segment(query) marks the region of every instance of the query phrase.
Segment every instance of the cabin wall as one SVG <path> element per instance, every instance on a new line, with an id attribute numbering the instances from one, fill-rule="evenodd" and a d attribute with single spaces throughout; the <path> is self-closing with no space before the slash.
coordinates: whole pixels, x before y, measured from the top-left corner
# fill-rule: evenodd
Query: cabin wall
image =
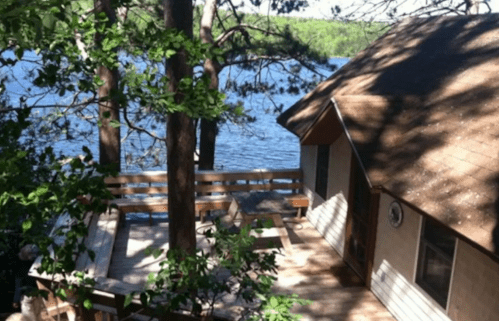
<path id="1" fill-rule="evenodd" d="M 495 262 L 487 256 L 463 241 L 458 240 L 456 255 L 456 259 L 451 287 L 449 307 L 448 313 L 452 320 L 459 321 L 468 321 L 473 320 L 488 321 L 499 320 L 499 264 Z"/>
<path id="2" fill-rule="evenodd" d="M 346 137 L 343 133 L 330 147 L 328 173 L 327 200 L 321 199 L 323 198 L 315 193 L 315 182 L 317 155 L 317 145 L 301 145 L 301 167 L 303 171 L 304 192 L 310 198 L 310 203 L 307 213 L 307 218 L 332 247 L 343 257 L 345 238 L 345 228 L 348 206 L 347 201 L 348 197 L 351 154 L 351 147 Z"/>
<path id="3" fill-rule="evenodd" d="M 389 206 L 394 200 L 391 196 L 382 193 L 380 197 L 375 254 L 371 283 L 371 290 L 398 320 L 449 320 L 442 308 L 425 293 L 415 282 L 416 263 L 418 251 L 420 228 L 422 218 L 420 214 L 403 205 L 404 218 L 402 223 L 397 229 L 391 226 L 388 219 Z"/>

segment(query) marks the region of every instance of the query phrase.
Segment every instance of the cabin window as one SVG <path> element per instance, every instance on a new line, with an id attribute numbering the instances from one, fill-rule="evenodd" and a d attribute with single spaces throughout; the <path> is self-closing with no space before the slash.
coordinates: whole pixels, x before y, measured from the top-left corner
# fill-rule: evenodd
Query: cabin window
<path id="1" fill-rule="evenodd" d="M 316 179 L 315 192 L 325 200 L 327 195 L 328 173 L 329 153 L 330 145 L 319 145 L 317 154 L 316 175 Z"/>
<path id="2" fill-rule="evenodd" d="M 422 288 L 445 309 L 447 304 L 449 292 L 456 239 L 448 230 L 429 219 L 424 219 L 423 227 L 420 242 L 419 258 L 416 279 L 416 283 Z"/>

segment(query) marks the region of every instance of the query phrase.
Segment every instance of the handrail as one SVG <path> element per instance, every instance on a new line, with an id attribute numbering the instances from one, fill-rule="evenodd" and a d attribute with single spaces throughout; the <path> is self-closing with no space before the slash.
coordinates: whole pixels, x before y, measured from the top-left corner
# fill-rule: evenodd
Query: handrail
<path id="1" fill-rule="evenodd" d="M 302 179 L 302 174 L 301 169 L 296 168 L 294 169 L 257 169 L 250 171 L 197 171 L 195 174 L 195 181 L 202 182 L 229 181 L 244 180 L 284 179 Z M 122 174 L 116 177 L 109 177 L 105 178 L 105 182 L 108 184 L 144 183 L 167 182 L 167 171 L 155 171 L 153 172 L 145 172 L 137 174 Z"/>
<path id="2" fill-rule="evenodd" d="M 302 186 L 301 180 L 303 175 L 300 168 L 294 169 L 280 169 L 276 170 L 262 169 L 247 171 L 202 171 L 196 172 L 195 177 L 196 184 L 195 191 L 202 194 L 211 193 L 227 193 L 239 191 L 266 190 L 291 190 L 296 191 L 301 190 Z M 119 187 L 110 187 L 109 189 L 113 195 L 134 194 L 168 194 L 167 179 L 167 171 L 160 171 L 158 172 L 149 172 L 137 174 L 125 174 L 114 177 L 107 177 L 104 181 L 108 184 L 121 184 L 126 185 Z M 140 184 L 148 182 L 148 186 L 130 186 L 127 184 Z M 152 187 L 151 183 L 161 184 Z M 282 180 L 288 180 L 288 182 L 282 182 Z M 239 181 L 245 181 L 241 184 Z"/>

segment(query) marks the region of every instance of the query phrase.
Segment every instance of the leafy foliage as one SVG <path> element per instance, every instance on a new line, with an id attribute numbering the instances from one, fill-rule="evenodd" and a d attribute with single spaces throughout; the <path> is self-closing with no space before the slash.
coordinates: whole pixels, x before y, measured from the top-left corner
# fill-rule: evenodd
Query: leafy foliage
<path id="1" fill-rule="evenodd" d="M 331 57 L 352 57 L 385 32 L 386 24 L 364 22 L 310 19 L 238 13 L 232 11 L 218 10 L 217 17 L 212 30 L 215 45 L 222 49 L 224 59 L 219 68 L 229 70 L 234 66 L 239 67 L 233 72 L 228 70 L 226 84 L 221 84 L 221 88 L 229 97 L 233 94 L 245 98 L 254 94 L 263 94 L 274 103 L 274 112 L 281 112 L 284 106 L 275 103 L 271 97 L 280 94 L 298 95 L 308 92 L 332 73 L 338 67 L 328 62 Z M 199 21 L 203 7 L 197 7 L 195 12 L 198 17 L 194 21 Z M 224 118 L 233 119 L 231 115 L 223 114 Z M 268 77 L 269 73 L 273 75 L 279 75 L 276 80 L 274 76 Z M 240 78 L 241 70 L 245 71 L 244 76 Z M 286 1 L 281 1 L 284 9 Z M 274 5 L 280 1 L 273 1 Z M 249 78 L 248 74 L 254 74 Z M 196 30 L 200 27 L 195 25 Z"/>
<path id="2" fill-rule="evenodd" d="M 270 44 L 274 43 L 274 48 L 285 45 L 290 53 L 295 49 L 299 49 L 300 43 L 303 49 L 307 49 L 309 54 L 308 59 L 314 59 L 321 60 L 334 57 L 352 57 L 386 32 L 387 23 L 378 22 L 356 21 L 348 21 L 276 16 L 267 16 L 255 14 L 242 14 L 243 23 L 261 28 L 268 29 L 269 33 L 261 32 L 254 30 L 248 30 L 249 36 L 259 41 L 265 41 Z M 220 10 L 219 13 L 222 19 L 227 19 L 227 26 L 235 25 L 237 23 L 229 12 Z M 287 34 L 296 42 L 285 44 L 278 35 Z M 214 38 L 218 37 L 224 30 L 219 23 L 214 29 Z M 338 45 L 338 41 L 342 41 L 342 46 Z M 269 32 L 274 31 L 276 35 Z"/>
<path id="3" fill-rule="evenodd" d="M 57 139 L 91 138 L 93 131 L 89 128 L 101 124 L 96 112 L 97 90 L 102 83 L 94 71 L 100 66 L 117 67 L 120 74 L 119 89 L 107 99 L 117 99 L 123 112 L 124 125 L 116 122 L 110 125 L 127 127 L 127 137 L 134 131 L 151 135 L 154 142 L 164 141 L 166 136 L 153 131 L 165 121 L 165 112 L 185 111 L 192 117 L 214 118 L 219 117 L 239 124 L 254 120 L 240 105 L 223 105 L 224 96 L 216 91 L 208 91 L 207 99 L 200 99 L 197 93 L 207 91 L 208 80 L 198 73 L 191 79 L 186 79 L 184 85 L 194 87 L 193 94 L 182 105 L 172 104 L 172 94 L 166 90 L 168 81 L 164 71 L 164 62 L 182 46 L 188 47 L 193 65 L 201 65 L 207 58 L 214 57 L 224 67 L 238 65 L 254 74 L 251 80 L 236 77 L 239 72 L 229 72 L 228 80 L 219 87 L 228 95 L 237 94 L 244 98 L 254 93 L 269 95 L 280 93 L 298 94 L 308 90 L 331 73 L 317 68 L 335 69 L 327 64 L 327 57 L 353 54 L 375 36 L 370 35 L 371 28 L 364 32 L 361 25 L 292 18 L 239 15 L 241 24 L 257 28 L 234 33 L 224 45 L 216 44 L 215 48 L 203 45 L 198 40 L 188 41 L 181 35 L 164 29 L 163 16 L 158 1 L 152 0 L 138 2 L 126 0 L 112 1 L 114 9 L 126 9 L 126 15 L 118 15 L 117 24 L 107 25 L 105 16 L 93 14 L 93 1 L 47 0 L 28 0 L 20 8 L 14 0 L 6 0 L 0 6 L 4 18 L 1 22 L 0 43 L 4 56 L 0 58 L 1 78 L 13 78 L 7 71 L 22 62 L 31 64 L 26 68 L 28 84 L 23 84 L 29 91 L 20 99 L 24 102 L 14 108 L 21 108 L 27 104 L 33 108 L 55 107 L 47 112 L 33 113 L 32 133 L 44 138 L 46 145 Z M 240 24 L 231 12 L 219 10 L 213 32 L 215 38 Z M 265 80 L 263 76 L 272 65 L 287 77 L 282 83 Z M 273 1 L 273 5 L 284 12 L 303 6 L 305 1 Z M 151 145 L 144 149 L 144 155 L 157 158 L 158 148 Z M 315 77 L 303 77 L 303 70 L 314 70 L 318 72 Z M 47 94 L 55 97 L 51 103 L 37 98 Z M 195 10 L 195 23 L 199 22 L 200 6 Z M 275 111 L 285 107 L 276 103 Z M 351 38 L 355 38 L 358 45 L 352 45 Z M 99 46 L 95 36 L 101 34 Z M 161 160 L 155 159 L 153 163 L 157 164 Z M 196 24 L 193 29 L 200 30 Z M 4 55 L 11 52 L 16 55 Z M 83 122 L 84 126 L 75 126 Z"/>
<path id="4" fill-rule="evenodd" d="M 94 14 L 92 1 L 42 0 L 29 0 L 21 8 L 16 1 L 8 0 L 0 4 L 0 11 L 5 18 L 0 23 L 0 91 L 5 91 L 5 83 L 16 82 L 19 75 L 12 71 L 22 69 L 24 78 L 18 88 L 26 88 L 17 105 L 14 100 L 9 100 L 14 109 L 27 108 L 37 109 L 32 115 L 31 135 L 37 135 L 46 146 L 59 139 L 72 140 L 86 138 L 90 140 L 95 131 L 90 128 L 102 125 L 96 109 L 97 101 L 111 99 L 119 102 L 125 124 L 113 120 L 110 125 L 127 127 L 128 135 L 134 131 L 151 135 L 155 141 L 166 141 L 165 135 L 157 135 L 151 130 L 144 130 L 161 124 L 165 120 L 166 114 L 181 111 L 194 118 L 214 118 L 230 108 L 223 103 L 224 96 L 218 90 L 209 90 L 207 78 L 200 74 L 182 80 L 181 87 L 186 96 L 181 104 L 175 104 L 172 93 L 168 92 L 169 80 L 165 72 L 165 61 L 184 47 L 189 54 L 189 64 L 198 65 L 207 58 L 217 59 L 222 52 L 197 40 L 192 40 L 177 31 L 166 29 L 161 19 L 152 19 L 148 11 L 148 2 L 138 4 L 128 0 L 112 1 L 113 10 L 126 9 L 127 14 L 118 16 L 117 22 L 111 25 L 104 14 Z M 118 69 L 120 79 L 117 90 L 111 91 L 109 97 L 98 97 L 97 92 L 103 81 L 95 73 L 100 66 Z"/>
<path id="5" fill-rule="evenodd" d="M 140 294 L 140 299 L 145 306 L 155 306 L 159 315 L 169 312 L 187 309 L 194 316 L 200 315 L 202 311 L 207 311 L 209 315 L 213 314 L 216 304 L 221 302 L 226 295 L 232 295 L 248 304 L 243 316 L 252 320 L 299 320 L 300 315 L 293 315 L 290 311 L 291 307 L 296 303 L 303 305 L 312 302 L 300 299 L 295 295 L 289 296 L 272 294 L 271 288 L 276 278 L 277 269 L 276 260 L 277 251 L 263 252 L 257 253 L 251 249 L 256 237 L 250 236 L 251 225 L 246 226 L 238 233 L 232 233 L 221 225 L 220 221 L 216 218 L 215 223 L 216 228 L 207 230 L 205 234 L 212 243 L 212 253 L 205 253 L 199 249 L 196 255 L 188 255 L 178 250 L 170 250 L 166 255 L 165 260 L 161 262 L 161 269 L 157 274 L 151 273 L 148 279 L 149 287 Z M 148 248 L 146 254 L 152 255 L 156 258 L 163 255 L 161 250 Z M 126 303 L 130 303 L 135 293 L 127 295 Z"/>
<path id="6" fill-rule="evenodd" d="M 72 159 L 56 158 L 50 147 L 38 151 L 34 145 L 22 140 L 22 131 L 30 125 L 27 120 L 29 109 L 17 111 L 17 115 L 0 114 L 0 253 L 18 253 L 21 246 L 28 244 L 36 245 L 42 258 L 38 273 L 67 276 L 72 275 L 75 269 L 74 257 L 88 251 L 82 239 L 89 233 L 83 219 L 88 211 L 104 212 L 107 207 L 102 200 L 113 198 L 102 179 L 111 172 L 107 169 L 92 162 L 92 156 L 88 148 L 84 148 L 85 157 Z M 60 286 L 55 293 L 63 299 L 67 299 L 66 290 L 74 290 L 76 286 L 65 281 Z M 51 230 L 55 222 L 61 216 L 66 218 L 70 225 Z M 94 281 L 85 277 L 82 272 L 76 276 L 77 283 L 91 285 Z M 85 293 L 89 291 L 84 287 L 78 287 L 79 299 L 86 300 Z M 88 195 L 90 199 L 85 205 L 77 200 L 80 195 Z"/>

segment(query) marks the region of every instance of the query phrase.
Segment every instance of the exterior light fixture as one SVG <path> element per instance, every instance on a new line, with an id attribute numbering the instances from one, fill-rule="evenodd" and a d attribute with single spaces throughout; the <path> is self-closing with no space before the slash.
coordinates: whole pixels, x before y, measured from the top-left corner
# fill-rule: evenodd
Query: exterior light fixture
<path id="1" fill-rule="evenodd" d="M 388 218 L 389 222 L 392 227 L 397 228 L 402 224 L 403 220 L 403 211 L 400 203 L 396 201 L 395 201 L 390 204 L 390 205 L 388 213 Z"/>

